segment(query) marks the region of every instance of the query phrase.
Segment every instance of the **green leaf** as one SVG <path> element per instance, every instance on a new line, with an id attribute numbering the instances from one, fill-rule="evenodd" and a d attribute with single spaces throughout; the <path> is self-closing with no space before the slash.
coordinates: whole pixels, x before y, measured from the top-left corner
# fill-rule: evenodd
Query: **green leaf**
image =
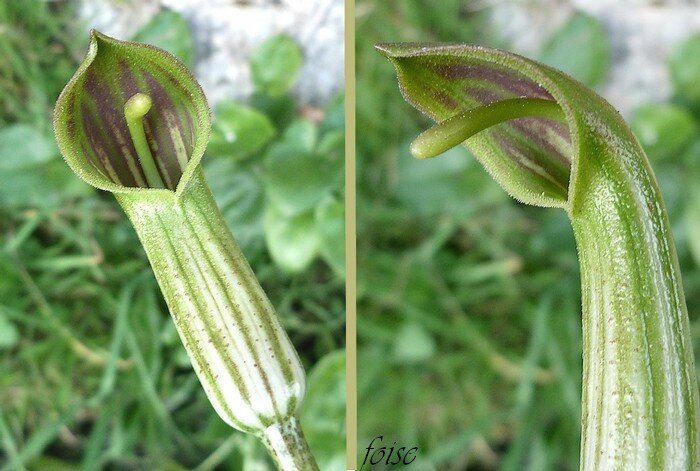
<path id="1" fill-rule="evenodd" d="M 288 144 L 302 149 L 307 152 L 312 152 L 316 145 L 318 137 L 318 129 L 316 125 L 307 119 L 297 119 L 286 128 L 282 139 Z"/>
<path id="2" fill-rule="evenodd" d="M 4 183 L 0 187 L 0 203 L 5 206 L 16 208 L 30 207 L 39 208 L 57 208 L 66 200 L 91 194 L 95 191 L 89 186 L 75 177 L 65 163 L 59 160 L 53 160 L 44 164 L 22 169 L 6 171 L 0 170 L 0 177 Z"/>
<path id="3" fill-rule="evenodd" d="M 241 104 L 229 101 L 218 103 L 212 129 L 212 134 L 208 149 L 208 154 L 239 160 L 248 157 L 262 148 L 270 141 L 275 134 L 275 129 L 268 117 L 256 110 Z"/>
<path id="4" fill-rule="evenodd" d="M 247 257 L 251 258 L 258 254 L 264 247 L 264 237 L 263 220 L 265 196 L 263 186 L 258 177 L 250 170 L 243 169 L 233 161 L 226 159 L 212 159 L 203 167 L 211 189 L 220 208 L 227 225 L 231 230 L 236 240 Z"/>
<path id="5" fill-rule="evenodd" d="M 194 55 L 194 48 L 190 30 L 185 20 L 180 13 L 167 9 L 156 15 L 134 35 L 133 41 L 141 42 L 151 44 L 169 52 L 182 61 L 187 67 L 192 67 Z"/>
<path id="6" fill-rule="evenodd" d="M 0 129 L 0 173 L 29 167 L 46 162 L 59 156 L 58 150 L 53 139 L 47 136 L 30 126 L 22 124 L 17 124 Z"/>
<path id="7" fill-rule="evenodd" d="M 263 92 L 257 91 L 252 94 L 250 101 L 250 105 L 264 114 L 269 117 L 277 129 L 283 129 L 289 125 L 295 118 L 297 114 L 296 103 L 294 99 L 291 95 L 271 96 Z"/>
<path id="8" fill-rule="evenodd" d="M 251 57 L 251 66 L 253 81 L 257 89 L 277 97 L 287 92 L 295 82 L 302 63 L 301 51 L 293 39 L 287 36 L 281 35 L 269 39 L 256 48 Z"/>
<path id="9" fill-rule="evenodd" d="M 631 122 L 631 126 L 651 159 L 656 160 L 661 160 L 669 158 L 677 158 L 679 154 L 697 133 L 697 127 L 693 118 L 684 108 L 671 104 L 647 104 L 639 107 L 635 110 Z"/>
<path id="10" fill-rule="evenodd" d="M 685 227 L 687 236 L 688 243 L 692 257 L 696 264 L 700 267 L 700 189 L 694 188 L 691 192 L 691 196 L 689 199 L 684 218 Z"/>
<path id="11" fill-rule="evenodd" d="M 346 373 L 345 350 L 336 350 L 322 357 L 310 372 L 307 379 L 307 391 L 304 403 L 301 410 L 301 420 L 310 447 L 317 460 L 320 469 L 331 471 L 346 471 L 345 454 L 345 433 L 346 387 L 345 377 Z"/>
<path id="12" fill-rule="evenodd" d="M 394 345 L 394 356 L 397 361 L 407 364 L 413 364 L 422 362 L 428 360 L 435 354 L 436 348 L 435 341 L 429 333 L 425 331 L 423 327 L 416 323 L 404 323 L 398 330 Z"/>
<path id="13" fill-rule="evenodd" d="M 541 61 L 573 76 L 587 85 L 592 86 L 600 84 L 607 74 L 610 61 L 610 46 L 607 34 L 597 18 L 578 12 L 548 40 L 540 56 Z"/>
<path id="14" fill-rule="evenodd" d="M 700 33 L 690 37 L 677 48 L 672 54 L 669 59 L 670 71 L 675 94 L 692 102 L 700 102 L 700 74 Z"/>
<path id="15" fill-rule="evenodd" d="M 320 237 L 317 230 L 313 211 L 290 216 L 284 213 L 273 203 L 269 203 L 266 209 L 264 222 L 265 226 L 265 238 L 269 252 L 276 264 L 286 271 L 292 273 L 297 273 L 306 269 L 317 255 L 320 247 Z"/>
<path id="16" fill-rule="evenodd" d="M 334 159 L 341 160 L 344 152 L 345 142 L 345 134 L 343 130 L 333 130 L 324 134 L 323 137 L 319 143 L 317 149 L 317 153 L 324 156 L 328 156 Z"/>
<path id="17" fill-rule="evenodd" d="M 501 190 L 493 185 L 487 173 L 481 169 L 468 151 L 462 147 L 456 147 L 446 152 L 440 159 L 419 160 L 402 157 L 398 162 L 398 183 L 395 195 L 399 202 L 419 213 L 427 215 L 449 215 L 459 219 L 467 217 L 483 206 L 504 201 L 507 197 Z"/>
<path id="18" fill-rule="evenodd" d="M 345 278 L 345 211 L 343 202 L 330 197 L 325 199 L 316 207 L 315 216 L 318 231 L 321 241 L 320 252 L 323 258 L 340 278 Z"/>
<path id="19" fill-rule="evenodd" d="M 10 349 L 17 345 L 19 341 L 19 332 L 15 325 L 8 319 L 4 315 L 0 314 L 0 350 L 6 349 Z"/>
<path id="20" fill-rule="evenodd" d="M 310 152 L 306 149 L 295 144 L 290 144 L 284 141 L 270 147 L 265 158 L 266 171 L 263 177 L 267 196 L 282 213 L 290 216 L 308 211 L 326 196 L 336 189 L 342 179 L 342 160 L 332 160 L 326 157 Z"/>
<path id="21" fill-rule="evenodd" d="M 340 93 L 333 98 L 326 106 L 323 119 L 319 127 L 322 134 L 333 131 L 344 131 L 345 115 L 345 109 L 344 94 Z"/>

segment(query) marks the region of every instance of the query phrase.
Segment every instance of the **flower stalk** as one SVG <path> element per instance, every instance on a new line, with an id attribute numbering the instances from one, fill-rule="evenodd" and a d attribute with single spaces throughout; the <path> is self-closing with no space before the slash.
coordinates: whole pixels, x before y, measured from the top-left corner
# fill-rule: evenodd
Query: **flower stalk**
<path id="1" fill-rule="evenodd" d="M 296 417 L 305 393 L 304 369 L 271 304 L 226 225 L 212 195 L 199 164 L 209 137 L 211 115 L 199 84 L 179 61 L 164 51 L 147 45 L 119 41 L 93 31 L 87 55 L 57 101 L 53 125 L 62 154 L 75 173 L 93 186 L 113 193 L 134 227 L 143 246 L 185 348 L 205 392 L 219 416 L 232 427 L 260 437 L 281 471 L 314 471 L 318 469 Z"/>
<path id="2" fill-rule="evenodd" d="M 532 205 L 563 208 L 571 220 L 578 249 L 582 280 L 583 368 L 581 470 L 609 469 L 616 470 L 699 469 L 700 450 L 698 393 L 688 319 L 677 258 L 663 200 L 647 158 L 621 116 L 599 96 L 566 75 L 537 62 L 507 52 L 471 46 L 430 46 L 391 44 L 377 46 L 396 66 L 402 91 L 408 102 L 440 123 L 419 137 L 412 147 L 415 157 L 426 158 L 463 142 L 491 174 L 514 198 Z"/>
<path id="3" fill-rule="evenodd" d="M 151 109 L 152 103 L 150 96 L 142 93 L 136 93 L 124 104 L 124 113 L 130 136 L 135 148 L 149 188 L 166 188 L 160 176 L 146 138 L 144 127 L 143 119 L 147 112 Z"/>

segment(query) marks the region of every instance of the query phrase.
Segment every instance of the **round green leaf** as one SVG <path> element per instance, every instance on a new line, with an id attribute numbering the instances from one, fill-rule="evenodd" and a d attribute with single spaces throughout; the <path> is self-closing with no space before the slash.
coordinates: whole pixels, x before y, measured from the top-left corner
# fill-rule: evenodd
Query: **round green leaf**
<path id="1" fill-rule="evenodd" d="M 688 245 L 692 256 L 696 264 L 700 266 L 700 189 L 693 189 L 690 193 L 691 197 L 689 199 L 684 218 L 684 220 Z"/>
<path id="2" fill-rule="evenodd" d="M 444 153 L 441 158 L 422 161 L 404 156 L 398 159 L 398 186 L 396 190 L 396 197 L 401 203 L 417 212 L 428 215 L 445 214 L 459 219 L 471 214 L 480 207 L 497 202 L 504 201 L 507 197 L 492 185 L 488 174 L 480 168 L 478 163 L 464 147 L 456 147 Z M 407 143 L 403 148 L 408 149 Z M 477 199 L 474 195 L 481 195 Z"/>
<path id="3" fill-rule="evenodd" d="M 337 188 L 342 178 L 342 160 L 333 160 L 326 157 L 312 153 L 297 144 L 282 142 L 271 147 L 265 159 L 267 171 L 263 177 L 265 182 L 266 194 L 281 212 L 287 215 L 294 215 L 310 210 L 327 195 Z"/>
<path id="4" fill-rule="evenodd" d="M 599 21 L 595 18 L 577 11 L 572 17 L 562 28 L 556 31 L 546 44 L 541 55 L 541 60 L 545 63 L 566 72 L 589 86 L 594 86 L 598 84 L 605 78 L 610 62 L 610 47 L 607 35 Z"/>
<path id="5" fill-rule="evenodd" d="M 669 60 L 670 71 L 675 93 L 680 96 L 694 102 L 700 101 L 700 35 L 694 35 L 681 44 L 672 54 Z"/>
<path id="6" fill-rule="evenodd" d="M 275 134 L 275 128 L 267 116 L 252 108 L 233 102 L 228 101 L 218 104 L 212 128 L 212 134 L 208 149 L 209 154 L 238 160 L 246 158 L 266 145 Z"/>
<path id="7" fill-rule="evenodd" d="M 297 119 L 288 126 L 284 133 L 283 140 L 288 144 L 296 146 L 309 152 L 312 152 L 316 144 L 318 137 L 318 130 L 317 126 L 307 119 Z"/>
<path id="8" fill-rule="evenodd" d="M 55 158 L 59 155 L 54 139 L 49 137 L 32 127 L 24 124 L 18 124 L 0 129 L 0 172 L 20 169 L 43 163 Z"/>
<path id="9" fill-rule="evenodd" d="M 281 95 L 288 91 L 294 83 L 302 63 L 301 51 L 293 39 L 283 35 L 279 35 L 269 39 L 260 45 L 253 53 L 251 59 L 251 66 L 253 81 L 257 89 L 266 92 L 271 95 Z"/>
<path id="10" fill-rule="evenodd" d="M 320 203 L 317 207 L 315 213 L 316 222 L 321 241 L 320 251 L 323 258 L 331 267 L 339 277 L 344 278 L 345 274 L 345 225 L 344 221 L 345 213 L 343 202 L 332 198 L 327 198 Z"/>
<path id="11" fill-rule="evenodd" d="M 647 104 L 636 109 L 631 120 L 631 126 L 650 158 L 658 160 L 676 157 L 684 148 L 698 131 L 693 118 L 685 109 L 671 104 Z"/>
<path id="12" fill-rule="evenodd" d="M 301 412 L 301 421 L 310 447 L 317 460 L 320 469 L 332 471 L 342 471 L 346 470 L 345 461 L 345 409 L 346 405 L 345 358 L 345 350 L 336 350 L 322 357 L 307 376 L 307 391 Z"/>
<path id="13" fill-rule="evenodd" d="M 303 271 L 312 261 L 318 253 L 320 244 L 320 238 L 317 231 L 313 211 L 293 216 L 286 215 L 273 204 L 268 204 L 265 213 L 265 239 L 270 253 L 275 263 L 287 272 L 296 273 Z"/>
<path id="14" fill-rule="evenodd" d="M 88 195 L 94 192 L 92 188 L 81 180 L 75 178 L 72 172 L 62 161 L 55 159 L 44 164 L 22 169 L 8 170 L 0 169 L 0 204 L 9 207 L 27 207 L 56 208 L 69 199 Z"/>
<path id="15" fill-rule="evenodd" d="M 193 66 L 194 49 L 191 34 L 188 26 L 184 18 L 177 12 L 167 9 L 155 15 L 146 25 L 139 30 L 133 38 L 134 41 L 151 44 L 169 52 L 179 59 L 189 67 Z"/>

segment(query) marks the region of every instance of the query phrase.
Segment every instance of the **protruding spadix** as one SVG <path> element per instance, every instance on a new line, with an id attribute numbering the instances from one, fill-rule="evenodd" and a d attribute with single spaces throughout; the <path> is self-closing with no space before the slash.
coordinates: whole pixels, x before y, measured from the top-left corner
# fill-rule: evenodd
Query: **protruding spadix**
<path id="1" fill-rule="evenodd" d="M 509 120 L 528 117 L 541 117 L 563 122 L 565 118 L 561 109 L 555 101 L 537 98 L 517 98 L 504 100 L 473 108 L 442 121 L 420 134 L 412 143 L 410 147 L 413 156 L 420 159 L 434 157 L 462 143 L 474 135 L 493 126 Z"/>

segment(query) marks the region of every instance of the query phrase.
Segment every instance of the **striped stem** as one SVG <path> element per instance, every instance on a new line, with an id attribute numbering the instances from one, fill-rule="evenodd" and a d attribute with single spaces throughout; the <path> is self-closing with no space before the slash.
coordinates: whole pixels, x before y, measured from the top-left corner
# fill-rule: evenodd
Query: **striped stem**
<path id="1" fill-rule="evenodd" d="M 577 241 L 582 276 L 584 351 L 583 404 L 581 470 L 610 470 L 700 469 L 697 427 L 697 393 L 687 313 L 678 265 L 669 225 L 658 188 L 648 168 L 639 162 L 624 164 L 602 160 L 590 165 L 588 185 L 576 209 L 568 211 Z M 425 132 L 421 147 L 426 154 L 438 150 L 445 151 L 485 128 L 513 119 L 527 117 L 528 110 L 553 118 L 562 111 L 556 101 L 535 99 L 514 99 L 478 107 L 439 124 Z M 508 111 L 513 102 L 530 102 Z"/>
<path id="2" fill-rule="evenodd" d="M 683 470 L 700 469 L 697 423 L 697 389 L 687 313 L 678 264 L 665 211 L 652 176 L 640 168 L 627 168 L 628 173 L 604 164 L 591 173 L 590 188 L 583 194 L 577 211 L 570 214 L 578 248 L 582 276 L 583 362 L 584 369 L 581 462 L 581 470 Z"/>
<path id="3" fill-rule="evenodd" d="M 298 426 L 292 426 L 305 389 L 303 367 L 273 308 L 224 222 L 199 167 L 182 192 L 142 191 L 115 194 L 134 226 L 144 247 L 179 333 L 201 383 L 214 408 L 226 423 L 240 430 L 265 437 L 275 429 L 284 430 L 285 442 L 294 447 L 295 463 L 302 463 L 297 467 L 283 468 L 291 470 L 313 470 L 314 462 Z M 278 461 L 285 462 L 284 457 L 277 457 Z"/>
<path id="4" fill-rule="evenodd" d="M 318 468 L 308 448 L 297 417 L 291 417 L 287 422 L 273 424 L 265 430 L 262 436 L 262 440 L 280 471 L 289 471 L 302 470 L 317 471 Z"/>

